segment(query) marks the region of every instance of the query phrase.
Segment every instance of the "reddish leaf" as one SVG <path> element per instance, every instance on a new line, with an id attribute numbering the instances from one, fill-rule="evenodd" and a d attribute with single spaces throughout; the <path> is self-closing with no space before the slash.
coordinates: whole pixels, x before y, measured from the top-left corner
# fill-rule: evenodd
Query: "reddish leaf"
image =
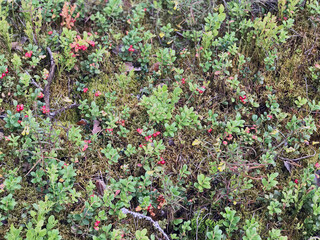
<path id="1" fill-rule="evenodd" d="M 82 119 L 75 124 L 80 125 L 81 125 L 81 126 L 89 124 L 88 123 L 88 121 L 84 119 Z"/>
<path id="2" fill-rule="evenodd" d="M 116 190 L 115 195 L 114 193 L 114 197 L 115 197 L 122 191 L 120 190 Z"/>
<path id="3" fill-rule="evenodd" d="M 155 62 L 157 63 L 153 64 L 149 70 L 149 72 L 153 73 L 152 72 L 154 71 L 157 72 L 159 70 L 160 62 Z"/>

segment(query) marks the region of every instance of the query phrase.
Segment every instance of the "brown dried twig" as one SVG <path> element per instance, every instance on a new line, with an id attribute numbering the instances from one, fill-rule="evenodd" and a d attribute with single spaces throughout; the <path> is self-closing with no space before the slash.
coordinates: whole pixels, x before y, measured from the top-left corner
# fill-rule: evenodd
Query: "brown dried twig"
<path id="1" fill-rule="evenodd" d="M 125 214 L 129 214 L 136 218 L 140 219 L 144 219 L 152 223 L 155 228 L 164 236 L 164 239 L 169 240 L 171 239 L 168 236 L 162 229 L 159 225 L 158 222 L 154 221 L 151 217 L 146 216 L 142 214 L 131 211 L 126 208 L 122 208 L 121 211 Z"/>
<path id="2" fill-rule="evenodd" d="M 286 158 L 279 156 L 278 157 L 279 159 L 287 161 L 293 161 L 291 162 L 297 161 L 308 158 L 312 157 L 316 155 L 316 151 L 314 149 L 314 154 L 298 158 L 292 159 Z"/>
<path id="3" fill-rule="evenodd" d="M 49 110 L 50 108 L 50 88 L 54 77 L 56 65 L 55 63 L 51 49 L 48 47 L 47 46 L 47 50 L 50 57 L 50 68 L 49 75 L 47 79 L 47 83 L 44 88 L 43 90 L 44 96 L 45 105 Z M 78 107 L 79 105 L 80 104 L 74 103 L 68 106 L 64 107 L 63 107 L 55 111 L 50 113 L 48 117 L 53 118 L 57 115 L 65 111 L 66 110 Z"/>
<path id="4" fill-rule="evenodd" d="M 53 77 L 54 79 L 55 68 L 56 66 L 51 49 L 48 47 L 47 46 L 47 50 L 49 54 L 50 58 L 50 64 L 51 64 L 48 78 L 47 79 L 47 83 L 44 88 L 44 98 L 46 107 L 50 109 L 50 87 L 52 83 Z"/>
<path id="5" fill-rule="evenodd" d="M 27 71 L 24 72 L 29 75 L 31 78 L 31 84 L 32 84 L 38 88 L 42 91 L 43 91 L 43 87 L 42 89 L 39 84 L 35 81 Z"/>
<path id="6" fill-rule="evenodd" d="M 50 118 L 54 118 L 56 115 L 61 113 L 69 109 L 72 109 L 77 107 L 81 104 L 74 103 L 70 105 L 59 109 L 53 112 L 49 113 Z"/>

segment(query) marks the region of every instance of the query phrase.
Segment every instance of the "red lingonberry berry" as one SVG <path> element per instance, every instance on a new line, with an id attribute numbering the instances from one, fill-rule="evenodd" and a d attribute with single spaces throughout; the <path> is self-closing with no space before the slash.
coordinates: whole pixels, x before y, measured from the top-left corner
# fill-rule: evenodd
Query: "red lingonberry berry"
<path id="1" fill-rule="evenodd" d="M 100 222 L 101 221 L 97 220 L 94 225 L 96 226 L 94 227 L 98 227 L 100 223 Z"/>
<path id="2" fill-rule="evenodd" d="M 38 99 L 42 99 L 44 96 L 44 95 L 41 91 L 38 96 L 37 95 Z"/>
<path id="3" fill-rule="evenodd" d="M 49 111 L 51 110 L 47 109 L 45 105 L 41 108 L 41 109 L 44 115 L 45 114 L 51 112 Z"/>
<path id="4" fill-rule="evenodd" d="M 25 53 L 25 57 L 30 58 L 32 55 L 33 51 L 30 51 Z"/>
<path id="5" fill-rule="evenodd" d="M 22 104 L 18 105 L 16 107 L 17 112 L 23 111 L 24 107 L 24 105 Z"/>

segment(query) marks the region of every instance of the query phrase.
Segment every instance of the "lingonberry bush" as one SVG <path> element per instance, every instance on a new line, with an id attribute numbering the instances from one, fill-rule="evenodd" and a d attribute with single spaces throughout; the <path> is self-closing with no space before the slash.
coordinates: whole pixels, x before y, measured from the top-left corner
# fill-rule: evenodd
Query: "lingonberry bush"
<path id="1" fill-rule="evenodd" d="M 97 1 L 14 1 L 0 0 L 0 239 L 144 239 L 315 239 L 319 237 L 320 215 L 320 161 L 319 142 L 320 100 L 320 42 L 320 5 L 318 0 L 240 1 L 185 1 L 105 0 Z"/>

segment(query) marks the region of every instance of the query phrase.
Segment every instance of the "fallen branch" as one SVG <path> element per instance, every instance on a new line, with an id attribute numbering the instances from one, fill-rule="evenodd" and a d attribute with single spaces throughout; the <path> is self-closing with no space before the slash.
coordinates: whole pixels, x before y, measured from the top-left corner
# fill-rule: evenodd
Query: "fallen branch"
<path id="1" fill-rule="evenodd" d="M 49 54 L 50 58 L 50 64 L 51 64 L 48 78 L 47 79 L 47 83 L 44 88 L 43 93 L 44 91 L 44 98 L 46 107 L 50 109 L 50 87 L 52 83 L 52 81 L 54 77 L 55 68 L 56 64 L 55 64 L 52 52 L 50 48 L 48 47 L 46 48 Z"/>
<path id="2" fill-rule="evenodd" d="M 42 161 L 45 160 L 42 158 L 44 157 L 40 158 L 28 172 L 24 177 L 28 176 L 31 171 Z"/>
<path id="3" fill-rule="evenodd" d="M 56 115 L 61 113 L 69 109 L 72 109 L 77 107 L 81 104 L 74 103 L 70 105 L 57 110 L 53 112 L 50 112 L 49 114 L 50 118 L 54 118 Z"/>
<path id="4" fill-rule="evenodd" d="M 156 229 L 161 232 L 161 233 L 164 237 L 166 240 L 170 240 L 170 239 L 167 235 L 161 228 L 158 223 L 159 222 L 154 221 L 151 217 L 146 216 L 142 214 L 131 211 L 125 208 L 122 208 L 121 211 L 125 214 L 130 214 L 134 217 L 140 219 L 144 219 L 151 222 Z"/>
<path id="5" fill-rule="evenodd" d="M 308 158 L 312 157 L 316 155 L 316 151 L 314 149 L 314 154 L 298 158 L 292 159 L 286 158 L 279 156 L 278 157 L 279 159 L 287 161 L 292 161 L 292 162 Z"/>
<path id="6" fill-rule="evenodd" d="M 33 84 L 34 85 L 42 91 L 43 91 L 43 87 L 42 89 L 39 84 L 35 81 L 27 71 L 24 72 L 27 73 L 31 78 L 31 84 Z"/>

